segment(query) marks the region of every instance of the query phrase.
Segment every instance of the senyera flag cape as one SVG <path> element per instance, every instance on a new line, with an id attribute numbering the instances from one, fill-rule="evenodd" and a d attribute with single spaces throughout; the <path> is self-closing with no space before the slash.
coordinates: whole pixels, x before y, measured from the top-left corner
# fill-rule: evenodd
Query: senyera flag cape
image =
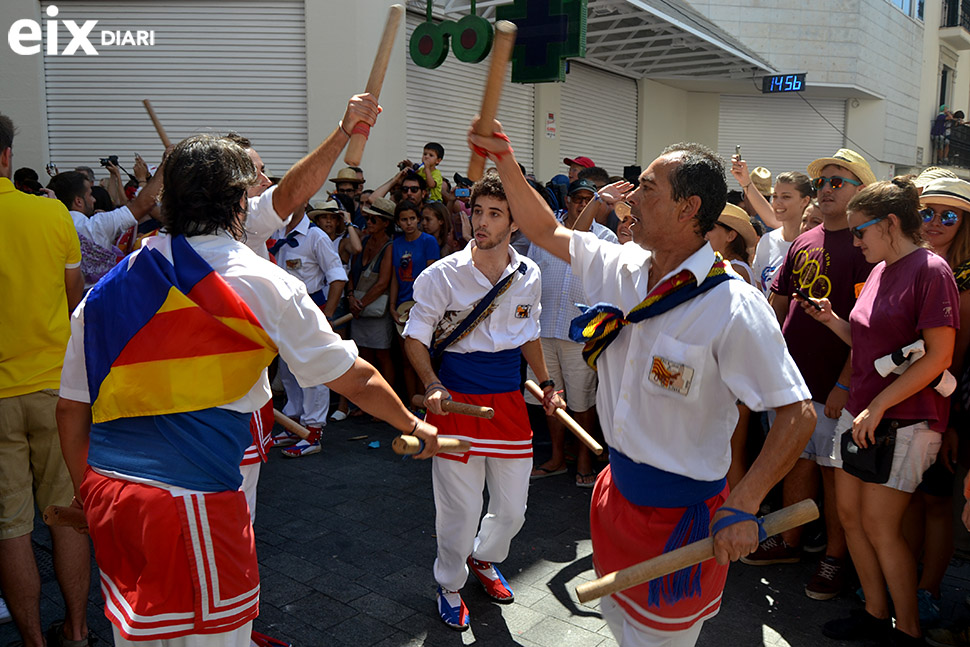
<path id="1" fill-rule="evenodd" d="M 119 264 L 92 289 L 86 300 L 84 335 L 87 378 L 94 424 L 129 417 L 174 414 L 221 406 L 244 397 L 276 354 L 275 346 L 244 301 L 181 236 L 163 236 Z"/>

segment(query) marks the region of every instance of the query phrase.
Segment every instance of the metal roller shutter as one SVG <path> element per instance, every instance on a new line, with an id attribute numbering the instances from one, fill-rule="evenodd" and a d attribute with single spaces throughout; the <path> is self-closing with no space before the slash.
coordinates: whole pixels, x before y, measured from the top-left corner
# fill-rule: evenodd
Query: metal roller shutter
<path id="1" fill-rule="evenodd" d="M 455 171 L 466 174 L 470 152 L 467 146 L 466 134 L 472 118 L 478 113 L 489 67 L 489 58 L 478 64 L 460 63 L 451 51 L 441 66 L 431 69 L 417 66 L 408 55 L 406 68 L 407 126 L 407 155 L 411 161 L 419 163 L 424 144 L 434 140 L 445 148 L 445 158 L 441 166 L 442 175 L 450 180 Z M 512 84 L 509 79 L 504 86 L 497 117 L 513 143 L 516 158 L 530 173 L 533 169 L 534 131 L 534 86 L 530 84 Z M 425 19 L 422 15 L 407 13 L 407 44 L 413 31 Z"/>
<path id="2" fill-rule="evenodd" d="M 58 19 L 97 20 L 92 41 L 100 55 L 48 56 L 44 58 L 50 157 L 63 171 L 78 165 L 98 166 L 98 158 L 116 153 L 130 172 L 134 151 L 151 163 L 159 161 L 163 147 L 140 101 L 149 98 L 170 139 L 176 141 L 194 133 L 223 133 L 232 129 L 251 139 L 271 173 L 281 174 L 307 152 L 307 127 L 304 0 L 166 0 L 80 1 L 58 2 Z M 100 47 L 101 30 L 155 30 L 154 47 Z M 42 12 L 52 2 L 42 0 Z"/>
<path id="3" fill-rule="evenodd" d="M 570 61 L 569 72 L 561 91 L 560 151 L 563 157 L 587 156 L 612 175 L 622 175 L 624 166 L 637 163 L 637 133 L 638 97 L 637 86 L 634 80 Z"/>
<path id="4" fill-rule="evenodd" d="M 718 147 L 720 155 L 728 164 L 737 144 L 741 146 L 743 158 L 748 162 L 750 168 L 761 166 L 768 168 L 774 176 L 786 171 L 806 172 L 808 164 L 815 159 L 831 156 L 844 145 L 843 133 L 845 128 L 845 99 L 808 99 L 825 120 L 799 96 L 740 96 L 722 95 L 720 101 Z M 729 177 L 729 188 L 736 189 L 738 183 Z"/>

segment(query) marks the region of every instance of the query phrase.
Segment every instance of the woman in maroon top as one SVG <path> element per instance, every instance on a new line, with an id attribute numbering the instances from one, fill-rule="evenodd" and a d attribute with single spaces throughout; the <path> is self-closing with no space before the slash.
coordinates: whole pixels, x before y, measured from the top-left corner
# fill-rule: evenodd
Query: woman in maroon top
<path id="1" fill-rule="evenodd" d="M 848 618 L 827 622 L 822 632 L 830 638 L 849 640 L 874 639 L 893 645 L 921 644 L 916 595 L 917 585 L 915 561 L 902 534 L 902 517 L 923 473 L 935 460 L 949 415 L 948 400 L 929 386 L 950 366 L 959 318 L 959 298 L 952 271 L 945 260 L 921 246 L 919 197 L 915 186 L 906 179 L 872 184 L 852 198 L 847 207 L 849 228 L 867 260 L 876 263 L 847 322 L 833 313 L 827 299 L 802 302 L 806 312 L 825 325 L 852 347 L 852 378 L 848 401 L 837 428 L 837 438 L 849 430 L 857 446 L 865 448 L 875 441 L 875 433 L 882 419 L 899 421 L 888 480 L 881 484 L 866 482 L 842 468 L 836 471 L 836 500 L 849 547 L 866 599 L 866 608 Z M 880 375 L 873 362 L 922 338 L 926 354 L 901 374 Z M 896 626 L 892 628 L 887 587 L 895 608 Z M 837 439 L 836 458 L 845 459 Z"/>

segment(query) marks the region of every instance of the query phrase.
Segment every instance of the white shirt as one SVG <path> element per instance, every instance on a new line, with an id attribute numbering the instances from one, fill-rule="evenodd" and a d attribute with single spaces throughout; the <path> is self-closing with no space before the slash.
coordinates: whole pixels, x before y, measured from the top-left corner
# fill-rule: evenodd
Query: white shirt
<path id="1" fill-rule="evenodd" d="M 137 225 L 137 221 L 127 205 L 111 211 L 97 213 L 89 218 L 82 213 L 72 210 L 70 212 L 77 233 L 106 249 L 110 249 L 116 242 L 123 232 L 130 227 Z"/>
<path id="2" fill-rule="evenodd" d="M 698 480 L 712 481 L 724 477 L 731 462 L 730 441 L 738 417 L 735 403 L 738 399 L 758 411 L 812 398 L 788 352 L 774 313 L 756 289 L 741 280 L 730 280 L 662 314 L 625 327 L 598 360 L 597 408 L 607 444 L 638 462 Z M 628 313 L 646 297 L 651 254 L 634 243 L 618 246 L 605 243 L 589 233 L 574 232 L 570 245 L 573 272 L 583 277 L 585 290 L 592 301 L 610 303 Z M 713 249 L 707 243 L 663 279 L 687 268 L 702 283 L 715 259 Z M 681 391 L 659 385 L 664 370 L 681 375 Z"/>
<path id="3" fill-rule="evenodd" d="M 352 366 L 357 356 L 357 348 L 353 342 L 343 340 L 333 332 L 321 311 L 309 297 L 303 283 L 271 263 L 259 258 L 243 244 L 223 233 L 218 235 L 195 236 L 187 239 L 194 250 L 218 273 L 222 276 L 251 309 L 264 330 L 277 346 L 280 354 L 303 388 L 335 380 Z M 61 379 L 61 397 L 80 402 L 90 402 L 85 366 L 83 336 L 85 298 L 74 312 L 71 322 L 72 335 L 67 348 Z M 241 412 L 253 412 L 272 398 L 266 369 L 245 397 L 220 408 Z M 171 260 L 170 237 L 163 233 L 146 240 L 145 245 L 122 262 L 130 263 L 146 248 L 155 248 Z"/>
<path id="4" fill-rule="evenodd" d="M 537 245 L 533 244 L 528 249 L 528 257 L 537 263 L 541 273 L 542 285 L 542 311 L 540 322 L 543 337 L 569 341 L 569 330 L 572 320 L 582 313 L 576 304 L 593 305 L 587 297 L 583 288 L 581 278 L 573 274 L 570 265 Z M 611 230 L 593 221 L 590 231 L 600 239 L 617 244 L 617 238 Z M 562 221 L 566 214 L 565 210 L 556 215 Z"/>
<path id="5" fill-rule="evenodd" d="M 313 293 L 336 281 L 347 281 L 347 274 L 340 260 L 335 244 L 323 230 L 311 225 L 307 217 L 303 216 L 300 221 L 288 235 L 284 229 L 278 230 L 273 237 L 279 240 L 291 235 L 299 242 L 296 248 L 285 244 L 280 247 L 275 256 L 278 265 L 304 282 L 309 293 Z"/>
<path id="6" fill-rule="evenodd" d="M 245 244 L 260 257 L 266 260 L 270 258 L 265 243 L 275 232 L 289 223 L 292 216 L 288 215 L 282 220 L 273 207 L 272 196 L 277 187 L 275 185 L 268 188 L 261 194 L 247 200 L 248 209 L 245 225 L 246 237 Z"/>
<path id="7" fill-rule="evenodd" d="M 429 347 L 439 324 L 457 325 L 492 288 L 492 284 L 472 262 L 473 240 L 464 249 L 437 261 L 420 273 L 414 281 L 414 299 L 416 303 L 411 310 L 403 333 L 404 337 L 412 337 Z M 509 250 L 510 262 L 503 271 L 501 279 L 516 271 L 521 261 L 527 265 L 525 275 L 519 275 L 505 293 L 497 297 L 495 310 L 470 333 L 448 347 L 448 352 L 464 353 L 477 352 L 495 352 L 519 347 L 539 337 L 540 328 L 539 324 L 541 287 L 539 269 L 533 261 L 520 255 L 510 245 Z M 436 340 L 441 341 L 444 337 L 439 335 Z"/>
<path id="8" fill-rule="evenodd" d="M 776 273 L 780 269 L 793 242 L 783 240 L 783 228 L 779 227 L 762 236 L 757 246 L 753 262 L 753 270 L 752 279 L 757 288 L 762 290 L 766 297 L 770 295 L 770 289 Z"/>

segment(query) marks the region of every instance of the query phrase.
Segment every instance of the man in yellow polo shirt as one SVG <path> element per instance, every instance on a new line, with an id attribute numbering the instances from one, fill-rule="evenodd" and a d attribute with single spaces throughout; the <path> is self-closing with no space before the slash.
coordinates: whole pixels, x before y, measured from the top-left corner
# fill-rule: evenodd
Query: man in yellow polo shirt
<path id="1" fill-rule="evenodd" d="M 0 114 L 0 285 L 4 286 L 0 307 L 0 439 L 0 587 L 26 647 L 44 647 L 40 616 L 40 580 L 31 545 L 35 501 L 41 509 L 50 504 L 70 505 L 74 489 L 60 450 L 55 414 L 63 358 L 70 333 L 69 314 L 81 299 L 83 286 L 79 240 L 69 213 L 60 201 L 21 193 L 11 183 L 13 124 L 10 118 Z M 51 528 L 55 569 L 67 611 L 63 622 L 55 622 L 48 632 L 47 645 L 89 645 L 85 612 L 90 580 L 90 551 L 87 538 L 70 528 Z"/>

